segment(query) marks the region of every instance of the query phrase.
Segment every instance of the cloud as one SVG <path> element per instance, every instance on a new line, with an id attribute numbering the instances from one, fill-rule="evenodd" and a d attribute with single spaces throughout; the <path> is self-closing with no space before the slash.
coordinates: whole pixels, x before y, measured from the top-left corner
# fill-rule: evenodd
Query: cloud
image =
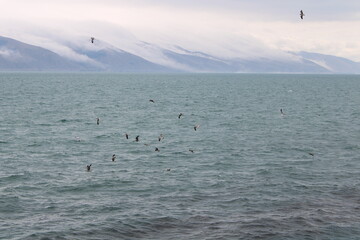
<path id="1" fill-rule="evenodd" d="M 27 59 L 18 52 L 18 51 L 6 48 L 7 47 L 0 47 L 0 57 L 4 58 L 11 61 L 15 62 L 20 61 L 24 61 L 22 60 Z"/>
<path id="2" fill-rule="evenodd" d="M 353 30 L 360 28 L 360 1 L 350 0 L 345 1 L 337 0 L 320 1 L 306 0 L 301 1 L 289 0 L 256 0 L 252 1 L 236 0 L 194 0 L 134 0 L 130 1 L 120 0 L 54 0 L 50 1 L 40 0 L 18 0 L 10 1 L 0 0 L 3 7 L 0 10 L 0 35 L 12 37 L 34 44 L 46 44 L 53 49 L 59 49 L 59 53 L 85 60 L 84 56 L 79 56 L 65 48 L 60 48 L 70 43 L 84 44 L 80 40 L 92 36 L 114 45 L 118 48 L 138 54 L 148 59 L 156 57 L 159 62 L 166 60 L 157 49 L 141 48 L 141 42 L 149 42 L 159 46 L 168 46 L 179 45 L 194 51 L 204 51 L 220 57 L 236 57 L 245 58 L 272 57 L 285 58 L 290 57 L 283 51 L 312 51 L 346 57 L 360 61 L 360 34 Z M 300 22 L 299 13 L 300 8 L 304 10 L 306 15 L 304 20 Z"/>

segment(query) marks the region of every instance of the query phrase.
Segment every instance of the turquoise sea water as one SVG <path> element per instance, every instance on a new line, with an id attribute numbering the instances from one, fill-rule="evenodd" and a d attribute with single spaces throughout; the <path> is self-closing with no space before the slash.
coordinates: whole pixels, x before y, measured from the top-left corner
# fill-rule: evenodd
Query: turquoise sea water
<path id="1" fill-rule="evenodd" d="M 0 73 L 0 239 L 277 239 L 360 239 L 360 76 L 342 75 L 272 75 L 240 74 L 182 74 L 174 75 L 94 74 L 18 73 Z M 88 173 L 85 167 L 92 163 L 92 170 Z M 114 153 L 117 157 L 115 163 L 110 159 Z M 157 141 L 160 134 L 164 134 L 164 139 Z M 96 125 L 96 118 L 100 118 L 100 124 Z M 193 127 L 198 124 L 199 128 L 195 132 Z M 138 134 L 140 142 L 134 141 Z M 157 146 L 161 152 L 154 151 Z M 281 116 L 280 109 L 286 114 Z"/>

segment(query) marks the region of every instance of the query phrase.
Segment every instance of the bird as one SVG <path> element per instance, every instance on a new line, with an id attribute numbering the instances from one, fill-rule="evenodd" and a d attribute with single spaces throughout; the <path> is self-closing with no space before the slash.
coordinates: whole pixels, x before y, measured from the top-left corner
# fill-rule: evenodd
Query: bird
<path id="1" fill-rule="evenodd" d="M 161 141 L 163 138 L 164 140 L 164 138 L 163 134 L 160 134 L 159 138 L 158 136 L 158 141 Z"/>
<path id="2" fill-rule="evenodd" d="M 139 136 L 140 135 L 136 136 L 135 141 L 138 142 L 139 140 Z"/>
<path id="3" fill-rule="evenodd" d="M 285 115 L 282 109 L 280 109 L 280 111 L 281 115 Z"/>
<path id="4" fill-rule="evenodd" d="M 300 17 L 302 20 L 305 15 L 301 9 L 300 11 Z"/>
<path id="5" fill-rule="evenodd" d="M 310 152 L 308 154 L 312 156 L 314 156 L 314 153 Z"/>
<path id="6" fill-rule="evenodd" d="M 196 129 L 200 127 L 200 125 L 195 125 L 194 128 L 195 132 L 196 131 L 198 130 Z"/>
<path id="7" fill-rule="evenodd" d="M 159 152 L 160 151 L 159 148 L 158 149 L 156 146 L 155 151 Z"/>
<path id="8" fill-rule="evenodd" d="M 181 112 L 178 116 L 179 120 L 181 117 L 182 116 L 184 115 L 182 114 Z"/>
<path id="9" fill-rule="evenodd" d="M 190 152 L 194 153 L 194 150 L 193 149 L 189 149 Z"/>
<path id="10" fill-rule="evenodd" d="M 112 156 L 112 161 L 114 162 L 116 158 L 116 155 L 114 153 Z"/>
<path id="11" fill-rule="evenodd" d="M 126 132 L 125 135 L 126 139 L 129 139 L 129 136 Z"/>
<path id="12" fill-rule="evenodd" d="M 167 168 L 166 171 L 171 171 L 171 169 L 169 168 Z"/>
<path id="13" fill-rule="evenodd" d="M 100 120 L 101 119 L 97 118 L 97 125 L 99 125 Z"/>
<path id="14" fill-rule="evenodd" d="M 156 102 L 152 99 L 151 99 L 148 101 L 153 103 Z"/>
<path id="15" fill-rule="evenodd" d="M 85 166 L 87 167 L 87 171 L 91 171 L 91 168 L 92 164 Z"/>
<path id="16" fill-rule="evenodd" d="M 94 43 L 95 38 L 93 37 L 90 38 L 92 44 L 93 43 Z"/>

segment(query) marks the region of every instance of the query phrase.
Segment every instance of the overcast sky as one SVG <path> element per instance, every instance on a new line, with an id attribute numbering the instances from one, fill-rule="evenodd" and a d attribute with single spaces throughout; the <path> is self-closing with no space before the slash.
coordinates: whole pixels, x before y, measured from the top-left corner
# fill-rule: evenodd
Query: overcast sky
<path id="1" fill-rule="evenodd" d="M 0 0 L 0 35 L 15 38 L 28 43 L 46 45 L 54 47 L 57 43 L 51 40 L 60 38 L 64 40 L 73 36 L 92 36 L 103 40 L 123 49 L 129 48 L 132 41 L 139 40 L 157 44 L 161 46 L 179 45 L 192 50 L 204 51 L 221 56 L 259 57 L 279 54 L 280 51 L 309 51 L 345 57 L 360 62 L 360 0 L 126 0 Z M 304 20 L 300 20 L 299 13 L 302 8 L 305 14 Z"/>

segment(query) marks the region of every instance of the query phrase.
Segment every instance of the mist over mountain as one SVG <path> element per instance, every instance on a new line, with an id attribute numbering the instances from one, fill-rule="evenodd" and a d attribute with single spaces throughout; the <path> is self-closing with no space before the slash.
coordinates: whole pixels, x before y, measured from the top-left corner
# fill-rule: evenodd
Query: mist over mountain
<path id="1" fill-rule="evenodd" d="M 169 47 L 163 47 L 149 43 L 136 44 L 139 51 L 144 53 L 138 55 L 132 51 L 127 51 L 114 46 L 110 43 L 105 42 L 100 39 L 96 39 L 93 44 L 88 40 L 81 42 L 75 42 L 68 41 L 61 43 L 68 54 L 62 54 L 62 50 L 53 51 L 45 46 L 36 46 L 5 37 L 0 37 L 0 71 L 53 71 L 68 72 L 81 71 L 104 72 L 201 72 L 224 73 L 339 73 L 360 74 L 360 64 L 356 62 L 343 58 L 334 56 L 315 53 L 304 52 L 294 53 L 284 53 L 286 58 L 280 58 L 267 56 L 254 58 L 238 57 L 232 57 L 228 58 L 215 56 L 205 52 L 195 51 L 189 50 L 177 45 Z"/>

